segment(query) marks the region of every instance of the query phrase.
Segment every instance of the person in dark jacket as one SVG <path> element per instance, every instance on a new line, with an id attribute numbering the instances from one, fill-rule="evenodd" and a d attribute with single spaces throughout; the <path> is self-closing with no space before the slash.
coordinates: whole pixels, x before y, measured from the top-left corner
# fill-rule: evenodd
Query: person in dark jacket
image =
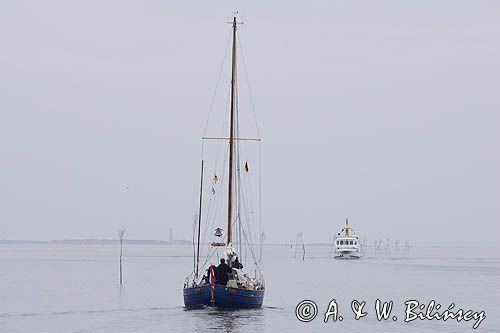
<path id="1" fill-rule="evenodd" d="M 237 256 L 233 264 L 233 267 L 237 269 L 243 269 L 243 264 L 240 263 L 238 258 Z"/>
<path id="2" fill-rule="evenodd" d="M 226 285 L 229 279 L 229 275 L 232 271 L 230 267 L 225 263 L 225 259 L 221 257 L 219 266 L 217 268 L 218 275 L 217 278 L 217 283 L 221 284 L 222 285 Z"/>

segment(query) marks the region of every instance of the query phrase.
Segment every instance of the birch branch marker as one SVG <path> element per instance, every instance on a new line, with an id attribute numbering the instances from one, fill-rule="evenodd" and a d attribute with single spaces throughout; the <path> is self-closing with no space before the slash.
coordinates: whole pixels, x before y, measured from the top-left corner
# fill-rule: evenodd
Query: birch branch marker
<path id="1" fill-rule="evenodd" d="M 126 230 L 127 229 L 123 228 L 118 231 L 118 235 L 120 240 L 120 253 L 119 262 L 119 266 L 120 272 L 119 270 L 120 276 L 119 274 L 120 285 L 122 285 L 122 280 L 123 282 L 122 275 L 122 258 L 123 250 L 122 252 L 123 244 L 123 240 L 124 234 Z"/>

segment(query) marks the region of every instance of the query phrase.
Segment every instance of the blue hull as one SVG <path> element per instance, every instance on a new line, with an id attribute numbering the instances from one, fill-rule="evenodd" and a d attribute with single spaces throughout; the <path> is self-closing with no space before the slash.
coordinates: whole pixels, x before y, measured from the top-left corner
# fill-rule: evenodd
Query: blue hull
<path id="1" fill-rule="evenodd" d="M 213 302 L 211 296 L 212 292 L 210 284 L 200 285 L 201 286 L 183 288 L 184 300 L 185 308 L 196 308 L 204 306 L 212 306 L 220 308 L 239 309 L 261 308 L 264 296 L 264 290 L 251 290 L 231 288 L 223 285 L 215 285 L 213 292 Z"/>

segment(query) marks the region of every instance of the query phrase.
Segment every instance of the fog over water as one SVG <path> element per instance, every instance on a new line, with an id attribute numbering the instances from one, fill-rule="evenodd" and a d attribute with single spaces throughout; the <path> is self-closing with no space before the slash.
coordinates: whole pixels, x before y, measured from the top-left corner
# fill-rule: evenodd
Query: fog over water
<path id="1" fill-rule="evenodd" d="M 263 216 L 267 242 L 292 242 L 301 230 L 306 242 L 327 242 L 348 215 L 359 234 L 371 240 L 388 238 L 418 243 L 477 244 L 492 243 L 498 233 L 499 208 L 500 76 L 498 36 L 500 32 L 499 2 L 341 2 L 220 2 L 217 6 L 200 1 L 186 3 L 117 1 L 76 3 L 60 1 L 9 1 L 0 3 L 0 139 L 0 239 L 115 238 L 118 228 L 126 227 L 128 239 L 168 239 L 170 227 L 178 239 L 191 239 L 191 220 L 196 210 L 200 141 L 229 30 L 227 22 L 236 8 L 244 24 L 239 31 L 263 139 Z M 470 238 L 472 231 L 482 233 Z"/>

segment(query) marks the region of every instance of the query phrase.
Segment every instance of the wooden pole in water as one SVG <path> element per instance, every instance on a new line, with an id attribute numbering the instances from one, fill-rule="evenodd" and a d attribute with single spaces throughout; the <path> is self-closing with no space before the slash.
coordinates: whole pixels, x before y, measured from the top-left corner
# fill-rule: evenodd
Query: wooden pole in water
<path id="1" fill-rule="evenodd" d="M 122 285 L 122 279 L 123 281 L 122 276 L 122 247 L 123 241 L 124 240 L 120 239 L 120 285 Z"/>
<path id="2" fill-rule="evenodd" d="M 122 258 L 123 250 L 122 252 L 123 244 L 123 237 L 126 230 L 126 229 L 123 228 L 119 230 L 120 246 L 120 254 L 119 263 L 120 269 L 119 274 L 120 272 L 119 278 L 120 284 L 121 286 L 123 281 L 122 268 Z"/>

